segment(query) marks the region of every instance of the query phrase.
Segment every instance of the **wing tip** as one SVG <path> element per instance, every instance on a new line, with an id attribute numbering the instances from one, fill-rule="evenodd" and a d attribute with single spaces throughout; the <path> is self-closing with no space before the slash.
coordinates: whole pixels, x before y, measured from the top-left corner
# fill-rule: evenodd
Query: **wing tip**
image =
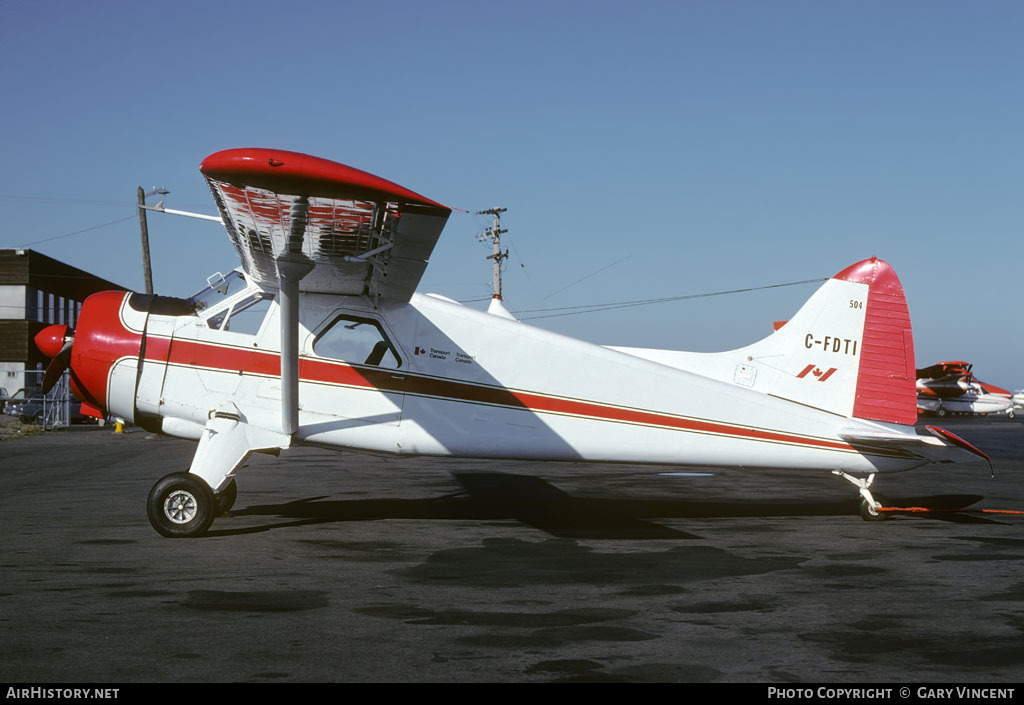
<path id="1" fill-rule="evenodd" d="M 442 209 L 450 213 L 450 208 L 388 180 L 357 168 L 315 156 L 286 150 L 250 147 L 223 150 L 207 156 L 200 164 L 200 171 L 207 178 L 242 184 L 272 191 L 302 192 L 306 196 L 333 198 L 355 198 L 363 200 L 390 200 Z"/>

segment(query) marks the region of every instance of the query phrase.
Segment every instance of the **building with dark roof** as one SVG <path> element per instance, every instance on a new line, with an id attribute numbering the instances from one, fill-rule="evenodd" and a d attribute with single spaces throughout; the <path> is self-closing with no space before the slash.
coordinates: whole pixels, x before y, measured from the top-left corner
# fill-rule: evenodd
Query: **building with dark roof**
<path id="1" fill-rule="evenodd" d="M 0 385 L 10 394 L 23 387 L 35 388 L 41 384 L 41 374 L 34 374 L 40 370 L 44 370 L 49 361 L 35 346 L 32 338 L 49 324 L 65 324 L 74 329 L 84 301 L 89 295 L 102 291 L 126 289 L 121 286 L 29 249 L 0 249 Z"/>

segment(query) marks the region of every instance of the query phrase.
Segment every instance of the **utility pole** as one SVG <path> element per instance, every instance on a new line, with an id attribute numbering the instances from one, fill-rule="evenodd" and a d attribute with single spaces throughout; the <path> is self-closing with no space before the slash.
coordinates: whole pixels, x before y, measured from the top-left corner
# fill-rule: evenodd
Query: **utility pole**
<path id="1" fill-rule="evenodd" d="M 508 257 L 508 250 L 502 252 L 500 242 L 500 235 L 509 231 L 500 227 L 500 214 L 507 211 L 507 208 L 496 207 L 477 212 L 478 215 L 493 215 L 493 227 L 478 235 L 478 240 L 483 243 L 489 236 L 493 243 L 493 253 L 486 258 L 493 260 L 493 292 L 492 299 L 502 300 L 501 262 Z"/>
<path id="2" fill-rule="evenodd" d="M 148 192 L 144 192 L 143 188 L 139 186 L 137 191 L 143 261 L 143 271 L 146 293 L 152 294 L 153 290 L 150 253 L 146 210 L 162 210 L 162 201 L 152 208 L 145 205 L 145 198 L 156 194 L 165 195 L 169 194 L 168 189 L 161 187 L 155 187 Z"/>
<path id="3" fill-rule="evenodd" d="M 148 231 L 145 203 L 146 194 L 143 187 L 139 186 L 137 190 L 138 201 L 143 263 L 143 270 L 145 285 L 146 294 L 153 294 L 153 289 Z"/>

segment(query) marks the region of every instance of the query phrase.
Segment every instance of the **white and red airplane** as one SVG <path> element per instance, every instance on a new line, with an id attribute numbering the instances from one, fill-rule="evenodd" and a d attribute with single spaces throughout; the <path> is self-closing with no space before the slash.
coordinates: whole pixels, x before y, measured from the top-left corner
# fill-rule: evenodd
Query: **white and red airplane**
<path id="1" fill-rule="evenodd" d="M 876 257 L 856 263 L 829 279 L 786 324 L 760 342 L 729 352 L 709 354 L 594 345 L 517 322 L 496 299 L 485 313 L 443 297 L 413 293 L 451 209 L 389 181 L 335 162 L 280 150 L 242 149 L 214 153 L 200 164 L 243 267 L 190 300 L 122 292 L 98 293 L 85 301 L 76 331 L 52 325 L 37 336 L 38 347 L 51 357 L 50 384 L 69 366 L 75 394 L 98 416 L 115 415 L 151 431 L 199 441 L 190 469 L 158 480 L 148 499 L 149 521 L 164 537 L 200 536 L 236 499 L 236 475 L 253 452 L 276 454 L 299 444 L 406 455 L 834 471 L 859 487 L 865 519 L 882 516 L 870 489 L 876 473 L 988 457 L 961 439 L 933 426 L 927 435 L 916 432 L 914 355 L 909 316 L 901 284 L 890 266 Z"/>
<path id="2" fill-rule="evenodd" d="M 972 373 L 972 364 L 962 361 L 946 361 L 916 371 L 917 378 L 916 385 L 918 409 L 944 416 L 948 413 L 981 414 L 1005 413 L 1011 418 L 1015 418 L 1014 402 L 1010 391 L 978 380 Z"/>

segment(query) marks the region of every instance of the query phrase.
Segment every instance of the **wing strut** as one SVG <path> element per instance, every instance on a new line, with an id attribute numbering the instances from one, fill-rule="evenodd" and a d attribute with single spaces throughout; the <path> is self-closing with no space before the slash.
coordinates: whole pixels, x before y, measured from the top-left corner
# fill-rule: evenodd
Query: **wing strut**
<path id="1" fill-rule="evenodd" d="M 314 269 L 315 263 L 301 252 L 307 221 L 308 198 L 300 197 L 293 205 L 291 211 L 291 227 L 287 239 L 287 248 L 275 261 L 279 279 L 281 300 L 280 311 L 282 431 L 286 436 L 292 436 L 298 428 L 299 353 L 298 346 L 299 306 L 299 282 Z"/>

